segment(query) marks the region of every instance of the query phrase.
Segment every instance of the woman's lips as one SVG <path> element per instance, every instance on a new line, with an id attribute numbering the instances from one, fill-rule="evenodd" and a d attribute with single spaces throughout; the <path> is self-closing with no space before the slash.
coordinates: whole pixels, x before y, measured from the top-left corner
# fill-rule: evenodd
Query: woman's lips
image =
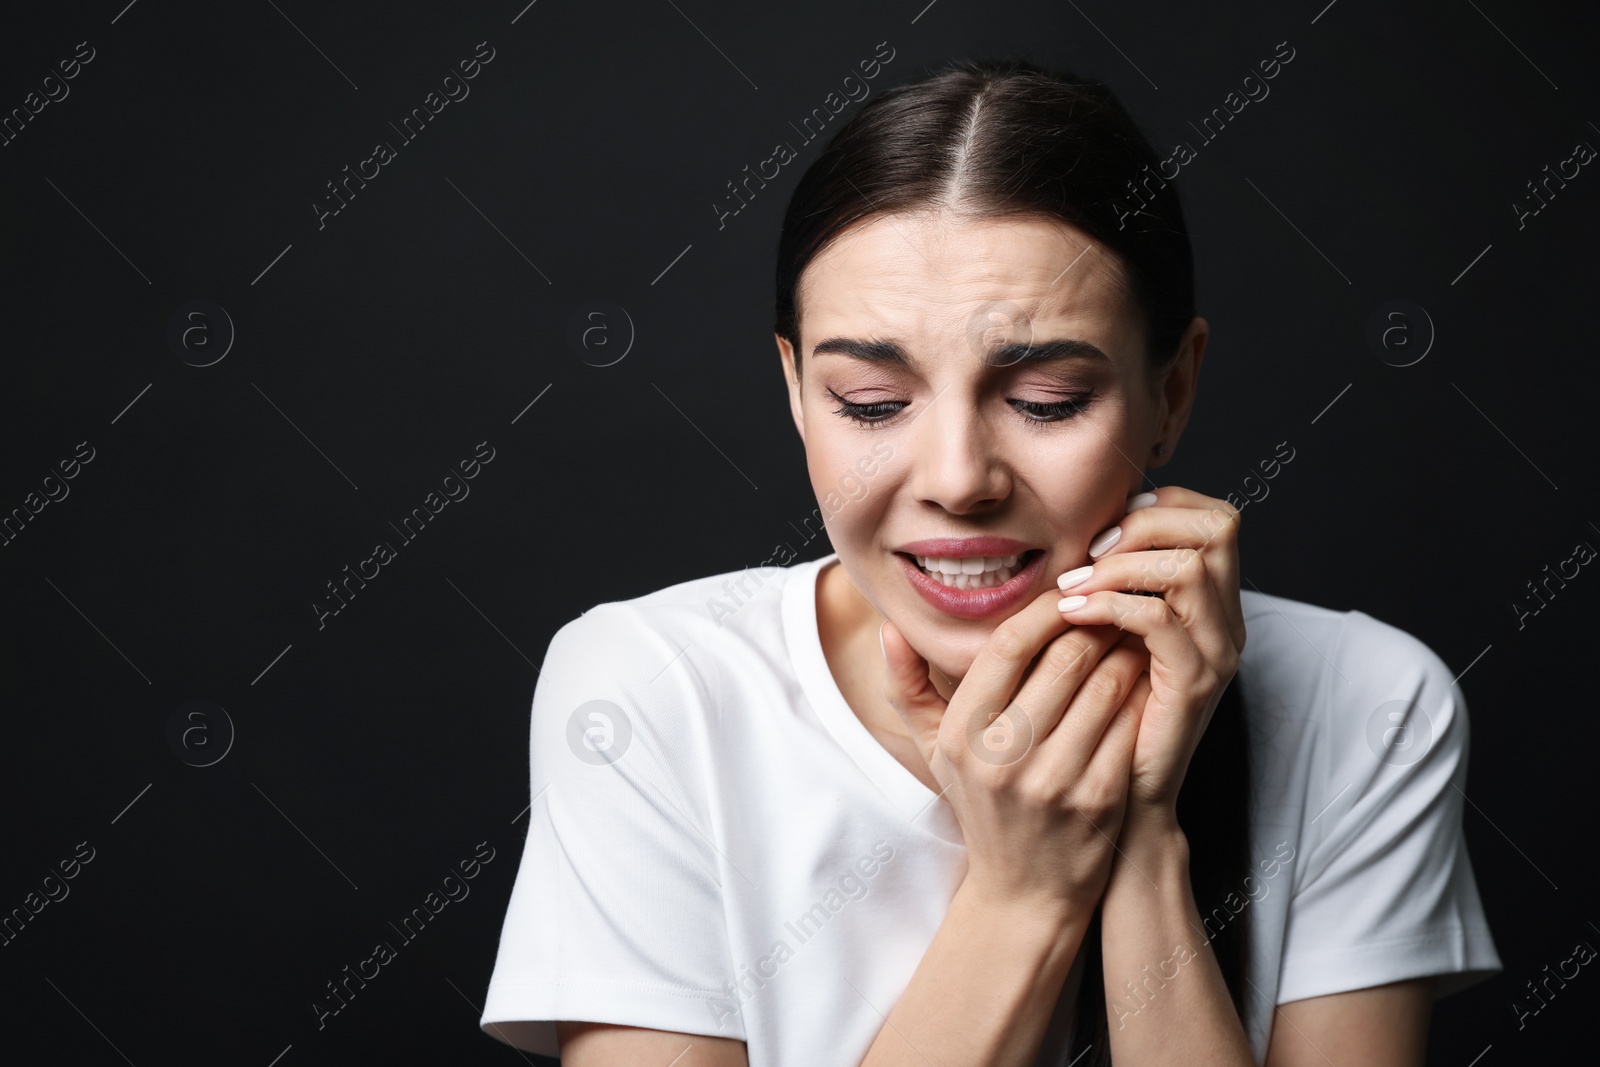
<path id="1" fill-rule="evenodd" d="M 1031 549 L 1022 567 L 1009 581 L 997 586 L 978 589 L 959 589 L 946 586 L 924 572 L 910 556 L 896 552 L 911 585 L 931 606 L 952 617 L 966 619 L 982 619 L 1001 613 L 1025 600 L 1042 570 L 1045 552 Z"/>

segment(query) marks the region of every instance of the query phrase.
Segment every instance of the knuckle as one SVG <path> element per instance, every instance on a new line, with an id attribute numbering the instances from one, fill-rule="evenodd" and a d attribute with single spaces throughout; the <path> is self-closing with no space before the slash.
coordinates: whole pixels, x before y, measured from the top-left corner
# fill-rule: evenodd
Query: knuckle
<path id="1" fill-rule="evenodd" d="M 1045 809 L 1055 806 L 1059 807 L 1065 796 L 1059 785 L 1047 776 L 1034 774 L 1023 774 L 1006 780 L 1015 797 L 1023 804 L 1032 809 Z"/>
<path id="2" fill-rule="evenodd" d="M 1240 512 L 1230 506 L 1210 508 L 1199 521 L 1199 525 L 1204 529 L 1206 542 L 1209 543 L 1219 537 L 1230 537 L 1237 528 Z"/>
<path id="3" fill-rule="evenodd" d="M 1098 668 L 1087 677 L 1080 688 L 1084 696 L 1097 704 L 1108 704 L 1118 701 L 1122 694 L 1123 684 L 1113 668 Z"/>
<path id="4" fill-rule="evenodd" d="M 936 739 L 936 748 L 950 766 L 958 770 L 963 770 L 966 766 L 967 759 L 970 754 L 966 745 L 956 738 L 941 729 Z"/>
<path id="5" fill-rule="evenodd" d="M 1080 781 L 1075 798 L 1075 805 L 1081 813 L 1098 823 L 1115 813 L 1121 800 L 1121 790 L 1116 780 L 1106 774 L 1087 775 Z"/>
<path id="6" fill-rule="evenodd" d="M 1242 513 L 1239 509 L 1231 507 L 1214 509 L 1215 518 L 1219 528 L 1219 535 L 1230 538 L 1236 537 L 1242 521 Z"/>
<path id="7" fill-rule="evenodd" d="M 1053 678 L 1072 670 L 1090 650 L 1090 643 L 1081 637 L 1075 631 L 1060 636 L 1053 640 L 1046 649 L 1040 664 L 1049 672 L 1049 677 Z"/>
<path id="8" fill-rule="evenodd" d="M 990 648 L 995 656 L 1009 663 L 1021 663 L 1030 659 L 1030 642 L 1014 623 L 1007 621 L 996 627 L 988 640 Z"/>

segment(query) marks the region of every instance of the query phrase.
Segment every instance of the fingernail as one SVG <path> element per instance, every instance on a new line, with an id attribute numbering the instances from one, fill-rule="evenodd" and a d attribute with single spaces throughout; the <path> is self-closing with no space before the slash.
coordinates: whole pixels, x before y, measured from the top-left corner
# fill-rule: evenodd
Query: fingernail
<path id="1" fill-rule="evenodd" d="M 887 662 L 887 656 L 883 633 L 883 624 L 880 624 L 879 632 L 880 650 L 882 652 L 885 662 Z"/>
<path id="2" fill-rule="evenodd" d="M 1153 492 L 1143 492 L 1130 498 L 1127 504 L 1127 512 L 1130 513 L 1141 508 L 1153 505 L 1156 501 L 1156 494 Z"/>
<path id="3" fill-rule="evenodd" d="M 1058 603 L 1058 609 L 1064 611 L 1076 609 L 1086 603 L 1087 597 L 1083 595 L 1075 595 L 1061 599 Z"/>
<path id="4" fill-rule="evenodd" d="M 1058 579 L 1058 587 L 1063 590 L 1070 588 L 1080 583 L 1089 577 L 1093 569 L 1093 565 L 1087 565 L 1062 574 Z"/>
<path id="5" fill-rule="evenodd" d="M 1116 526 L 1101 534 L 1089 547 L 1088 553 L 1092 558 L 1104 553 L 1117 543 L 1122 533 L 1120 526 Z"/>

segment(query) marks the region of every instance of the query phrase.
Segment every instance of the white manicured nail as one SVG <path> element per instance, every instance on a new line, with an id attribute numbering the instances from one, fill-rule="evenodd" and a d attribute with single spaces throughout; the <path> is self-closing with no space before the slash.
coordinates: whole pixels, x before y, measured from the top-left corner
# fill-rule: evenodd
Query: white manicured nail
<path id="1" fill-rule="evenodd" d="M 1058 579 L 1058 587 L 1063 590 L 1070 588 L 1087 579 L 1093 571 L 1093 565 L 1087 565 L 1062 574 Z"/>
<path id="2" fill-rule="evenodd" d="M 1087 601 L 1087 597 L 1082 595 L 1075 595 L 1061 599 L 1058 603 L 1058 609 L 1064 611 L 1073 610 L 1083 605 Z"/>
<path id="3" fill-rule="evenodd" d="M 1129 499 L 1126 510 L 1130 513 L 1135 510 L 1152 505 L 1156 503 L 1156 494 L 1153 492 L 1143 492 Z"/>
<path id="4" fill-rule="evenodd" d="M 1100 535 L 1088 548 L 1088 553 L 1092 558 L 1102 554 L 1117 543 L 1122 533 L 1120 526 L 1116 526 Z"/>

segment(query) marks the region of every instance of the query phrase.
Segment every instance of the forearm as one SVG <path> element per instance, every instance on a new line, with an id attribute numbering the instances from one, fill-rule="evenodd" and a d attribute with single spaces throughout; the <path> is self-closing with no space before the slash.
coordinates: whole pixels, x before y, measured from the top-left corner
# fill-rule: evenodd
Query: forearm
<path id="1" fill-rule="evenodd" d="M 1254 1067 L 1254 1056 L 1198 912 L 1188 874 L 1188 843 L 1174 821 L 1153 818 L 1148 826 L 1126 827 L 1101 908 L 1101 939 L 1112 1056 L 1118 1067 L 1163 1067 L 1179 1063 L 1204 1067 Z"/>
<path id="2" fill-rule="evenodd" d="M 970 882 L 963 882 L 926 952 L 867 1053 L 860 1067 L 926 1067 L 930 1062 L 957 1063 L 974 1067 L 1027 1067 L 1032 1064 L 1092 914 L 1092 908 L 1073 915 L 1054 908 L 1031 908 L 983 899 Z"/>

